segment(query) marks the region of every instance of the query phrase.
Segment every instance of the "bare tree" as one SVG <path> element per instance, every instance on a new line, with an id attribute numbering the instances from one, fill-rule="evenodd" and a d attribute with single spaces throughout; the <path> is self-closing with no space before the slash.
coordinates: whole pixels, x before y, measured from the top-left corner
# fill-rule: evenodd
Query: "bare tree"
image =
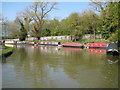
<path id="1" fill-rule="evenodd" d="M 93 1 L 89 4 L 94 7 L 93 8 L 93 9 L 99 12 L 100 12 L 104 11 L 106 6 L 107 2 L 103 2 L 100 0 L 90 0 Z M 106 0 L 106 1 L 107 1 L 108 0 Z"/>
<path id="2" fill-rule="evenodd" d="M 45 19 L 49 12 L 51 12 L 54 8 L 55 10 L 55 5 L 58 3 L 54 2 L 34 2 L 31 6 L 26 9 L 26 12 L 28 16 L 29 17 L 33 20 L 32 21 L 33 30 L 32 30 L 35 35 L 38 39 L 39 40 L 40 39 L 40 35 L 43 25 Z"/>
<path id="3" fill-rule="evenodd" d="M 1 24 L 0 28 L 1 26 L 0 32 L 3 32 L 1 33 L 2 35 L 0 36 L 4 37 L 8 37 L 8 29 L 7 31 L 8 22 L 7 17 L 3 17 L 1 13 L 0 18 L 0 26 Z"/>

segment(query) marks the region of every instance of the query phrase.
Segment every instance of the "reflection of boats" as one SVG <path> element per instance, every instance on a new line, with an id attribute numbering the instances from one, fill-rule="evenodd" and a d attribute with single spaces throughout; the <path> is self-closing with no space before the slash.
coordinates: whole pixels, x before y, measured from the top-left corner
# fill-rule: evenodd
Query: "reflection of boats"
<path id="1" fill-rule="evenodd" d="M 97 53 L 101 53 L 105 54 L 106 52 L 106 50 L 102 49 L 89 49 L 89 52 Z"/>
<path id="2" fill-rule="evenodd" d="M 56 46 L 60 45 L 60 42 L 42 42 L 44 41 L 36 43 L 39 45 L 47 45 L 52 46 Z"/>
<path id="3" fill-rule="evenodd" d="M 64 47 L 63 49 L 67 51 L 73 51 L 77 52 L 78 50 L 78 52 L 84 50 L 81 48 L 74 48 Z"/>
<path id="4" fill-rule="evenodd" d="M 83 44 L 77 43 L 66 43 L 62 44 L 63 47 L 67 47 L 80 48 L 84 48 Z"/>
<path id="5" fill-rule="evenodd" d="M 14 46 L 13 44 L 5 44 L 5 46 L 11 47 L 15 47 Z"/>
<path id="6" fill-rule="evenodd" d="M 106 48 L 108 44 L 106 43 L 89 43 L 88 46 L 90 48 L 98 49 L 98 48 L 102 49 L 106 49 Z"/>

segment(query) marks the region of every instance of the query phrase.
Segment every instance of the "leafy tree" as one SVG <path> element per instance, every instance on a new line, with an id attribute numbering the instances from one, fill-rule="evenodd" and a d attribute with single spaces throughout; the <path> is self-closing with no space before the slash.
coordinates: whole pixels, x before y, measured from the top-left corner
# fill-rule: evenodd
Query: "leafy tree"
<path id="1" fill-rule="evenodd" d="M 92 2 L 92 5 L 94 5 L 96 10 L 99 11 L 102 18 L 101 17 L 102 23 L 102 27 L 101 31 L 103 38 L 108 39 L 110 36 L 110 39 L 111 41 L 113 36 L 114 39 L 113 40 L 115 40 L 115 37 L 117 33 L 116 32 L 120 33 L 119 32 L 118 27 L 119 11 L 120 13 L 119 7 L 119 3 L 114 0 L 111 0 L 111 2 Z"/>
<path id="2" fill-rule="evenodd" d="M 101 22 L 100 16 L 95 13 L 91 10 L 87 10 L 89 11 L 85 11 L 83 14 L 83 21 L 85 25 L 83 26 L 87 29 L 86 30 L 85 29 L 86 33 L 90 34 L 94 34 L 94 40 L 96 36 L 96 34 L 99 30 L 101 26 L 102 23 Z"/>
<path id="3" fill-rule="evenodd" d="M 8 21 L 7 26 L 8 24 L 8 28 L 7 29 L 9 33 L 8 32 L 8 37 L 11 38 L 18 38 L 19 36 L 19 31 L 15 22 L 16 21 Z"/>
<path id="4" fill-rule="evenodd" d="M 19 37 L 20 41 L 21 41 L 25 40 L 28 34 L 29 30 L 29 24 L 31 21 L 31 20 L 24 12 L 19 14 L 21 14 L 21 15 L 17 17 L 15 21 L 19 26 Z"/>
<path id="5" fill-rule="evenodd" d="M 116 2 L 111 2 L 105 7 L 107 7 L 104 11 L 105 15 L 103 16 L 105 17 L 103 21 L 103 32 L 102 30 L 103 34 L 103 36 L 106 40 L 107 39 L 112 35 L 110 34 L 115 33 L 118 25 L 118 3 Z"/>

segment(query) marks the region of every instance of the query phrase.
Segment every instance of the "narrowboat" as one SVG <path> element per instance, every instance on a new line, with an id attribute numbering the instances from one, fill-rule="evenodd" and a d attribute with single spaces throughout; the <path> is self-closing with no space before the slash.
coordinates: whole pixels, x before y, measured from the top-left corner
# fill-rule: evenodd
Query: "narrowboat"
<path id="1" fill-rule="evenodd" d="M 15 43 L 20 44 L 25 44 L 27 42 L 22 41 L 18 41 Z"/>
<path id="2" fill-rule="evenodd" d="M 7 40 L 3 43 L 8 44 L 14 44 L 16 43 L 12 40 Z"/>
<path id="3" fill-rule="evenodd" d="M 66 43 L 62 44 L 63 47 L 67 47 L 80 48 L 84 48 L 83 44 L 77 43 Z"/>
<path id="4" fill-rule="evenodd" d="M 60 42 L 45 42 L 42 41 L 37 43 L 39 45 L 47 45 L 52 46 L 56 46 L 60 45 Z"/>
<path id="5" fill-rule="evenodd" d="M 107 43 L 88 43 L 88 47 L 90 48 L 99 49 L 106 49 L 108 45 Z"/>
<path id="6" fill-rule="evenodd" d="M 26 42 L 26 44 L 30 45 L 34 45 L 36 43 L 34 42 Z"/>
<path id="7" fill-rule="evenodd" d="M 25 44 L 30 45 L 34 45 L 35 42 L 23 41 L 17 41 L 17 44 Z"/>

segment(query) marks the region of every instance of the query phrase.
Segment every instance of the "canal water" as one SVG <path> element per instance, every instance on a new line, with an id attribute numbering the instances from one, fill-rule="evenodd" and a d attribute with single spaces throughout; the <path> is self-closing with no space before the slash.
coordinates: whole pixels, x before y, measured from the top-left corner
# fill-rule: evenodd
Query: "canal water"
<path id="1" fill-rule="evenodd" d="M 14 52 L 8 57 L 2 59 L 2 87 L 5 88 L 118 88 L 118 57 L 114 57 L 106 55 L 106 51 L 105 50 L 95 49 L 90 49 L 70 48 L 62 48 L 64 47 L 59 48 L 54 46 L 40 46 L 36 47 L 25 45 L 16 45 L 15 48 Z"/>

